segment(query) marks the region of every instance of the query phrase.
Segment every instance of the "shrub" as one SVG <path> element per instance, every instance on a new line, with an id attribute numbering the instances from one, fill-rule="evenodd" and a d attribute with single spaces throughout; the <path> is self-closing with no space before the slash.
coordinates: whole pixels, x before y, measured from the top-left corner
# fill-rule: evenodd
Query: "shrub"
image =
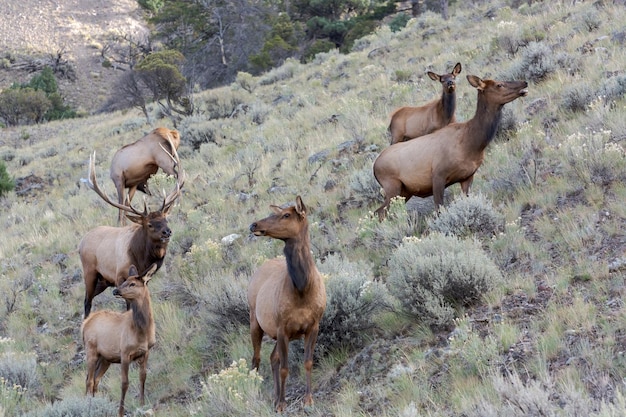
<path id="1" fill-rule="evenodd" d="M 479 243 L 470 239 L 462 240 L 454 236 L 447 236 L 441 233 L 434 233 L 423 239 L 407 238 L 393 254 L 389 262 L 388 288 L 394 296 L 398 298 L 404 312 L 434 328 L 451 326 L 455 316 L 455 308 L 473 303 L 494 286 L 501 278 L 500 272 L 491 259 L 489 259 L 480 247 Z"/>
<path id="2" fill-rule="evenodd" d="M 37 363 L 35 353 L 14 351 L 14 343 L 12 339 L 1 338 L 0 341 L 0 349 L 2 353 L 0 353 L 0 376 L 9 384 L 17 385 L 26 390 L 32 391 L 40 385 L 39 378 L 37 372 Z"/>
<path id="3" fill-rule="evenodd" d="M 376 327 L 375 316 L 389 307 L 391 300 L 390 296 L 384 284 L 373 280 L 372 269 L 368 264 L 352 262 L 339 256 L 330 256 L 319 267 L 319 271 L 329 276 L 326 281 L 327 301 L 326 309 L 320 324 L 317 353 L 322 354 L 326 351 L 346 347 L 352 349 L 362 347 Z"/>
<path id="4" fill-rule="evenodd" d="M 0 93 L 0 118 L 9 126 L 16 126 L 21 124 L 38 123 L 44 121 L 44 116 L 48 110 L 52 107 L 52 104 L 43 91 L 30 88 L 19 88 L 21 89 L 10 88 Z"/>
<path id="5" fill-rule="evenodd" d="M 467 237 L 474 234 L 483 237 L 489 237 L 503 230 L 504 222 L 504 217 L 494 209 L 492 204 L 487 198 L 480 194 L 474 194 L 466 197 L 462 196 L 440 210 L 440 214 L 433 217 L 428 220 L 428 226 L 431 231 L 461 237 Z"/>
<path id="6" fill-rule="evenodd" d="M 93 397 L 85 396 L 79 397 L 68 397 L 47 405 L 44 409 L 32 411 L 22 417 L 79 417 L 86 416 L 109 417 L 117 416 L 118 404 L 100 396 Z"/>
<path id="7" fill-rule="evenodd" d="M 397 32 L 404 28 L 407 24 L 410 19 L 411 19 L 411 15 L 407 13 L 397 13 L 389 23 L 389 26 L 392 32 Z"/>
<path id="8" fill-rule="evenodd" d="M 303 62 L 307 63 L 312 61 L 318 53 L 328 52 L 335 49 L 336 47 L 335 43 L 326 39 L 318 39 L 308 48 L 306 50 L 303 56 Z"/>
<path id="9" fill-rule="evenodd" d="M 516 79 L 522 79 L 534 82 L 539 82 L 546 78 L 557 69 L 557 65 L 553 58 L 554 53 L 551 47 L 542 42 L 531 42 L 522 50 L 521 58 L 512 69 L 512 77 Z"/>
<path id="10" fill-rule="evenodd" d="M 590 103 L 594 100 L 596 95 L 590 86 L 584 82 L 577 82 L 564 88 L 562 95 L 561 107 L 566 111 L 577 112 L 588 110 L 587 109 Z"/>
<path id="11" fill-rule="evenodd" d="M 255 370 L 251 370 L 245 359 L 234 362 L 226 369 L 217 374 L 210 375 L 205 381 L 201 381 L 202 389 L 200 401 L 193 406 L 192 415 L 202 415 L 220 417 L 250 416 L 250 410 L 261 411 L 264 407 L 269 416 L 270 411 L 265 403 L 261 390 L 263 379 Z"/>
<path id="12" fill-rule="evenodd" d="M 13 178 L 9 175 L 6 168 L 6 164 L 2 161 L 0 161 L 0 197 L 11 191 L 15 188 L 15 182 Z"/>
<path id="13" fill-rule="evenodd" d="M 355 193 L 357 198 L 368 203 L 380 203 L 381 195 L 381 188 L 372 173 L 371 166 L 360 170 L 355 171 L 351 174 L 349 183 L 350 185 L 350 189 Z"/>

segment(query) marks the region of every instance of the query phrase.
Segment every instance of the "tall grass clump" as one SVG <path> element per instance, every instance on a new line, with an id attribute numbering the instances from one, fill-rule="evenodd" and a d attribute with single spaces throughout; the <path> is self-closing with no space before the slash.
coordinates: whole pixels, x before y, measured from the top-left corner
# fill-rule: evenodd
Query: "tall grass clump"
<path id="1" fill-rule="evenodd" d="M 201 382 L 202 392 L 199 400 L 190 407 L 189 411 L 190 415 L 219 417 L 247 417 L 251 415 L 251 410 L 256 410 L 254 414 L 260 415 L 263 408 L 268 415 L 271 411 L 261 393 L 263 379 L 255 370 L 251 370 L 245 359 L 240 359 L 239 361 L 235 361 L 227 368 L 216 374 L 211 375 Z"/>
<path id="2" fill-rule="evenodd" d="M 491 201 L 481 194 L 473 194 L 467 197 L 463 196 L 456 199 L 451 203 L 441 209 L 439 214 L 428 219 L 428 227 L 431 231 L 459 237 L 467 237 L 473 235 L 480 237 L 490 237 L 503 230 L 504 224 L 504 216 L 496 211 Z"/>
<path id="3" fill-rule="evenodd" d="M 98 396 L 96 397 L 83 396 L 79 397 L 68 397 L 47 405 L 43 408 L 31 411 L 23 415 L 23 417 L 73 417 L 86 416 L 109 417 L 113 417 L 117 416 L 118 404 L 103 397 Z"/>
<path id="4" fill-rule="evenodd" d="M 422 239 L 414 238 L 406 238 L 402 244 L 393 254 L 389 262 L 389 275 L 387 283 L 390 291 L 399 301 L 405 313 L 434 328 L 440 328 L 452 325 L 456 314 L 456 308 L 469 305 L 479 300 L 481 296 L 495 286 L 502 278 L 500 271 L 475 240 L 469 239 L 462 240 L 455 236 L 447 236 L 442 233 L 434 233 Z"/>
<path id="5" fill-rule="evenodd" d="M 336 254 L 327 258 L 325 262 L 319 266 L 320 272 L 328 276 L 326 282 L 327 302 L 326 309 L 320 323 L 320 329 L 316 351 L 322 354 L 326 351 L 344 348 L 354 349 L 362 347 L 372 335 L 377 326 L 376 321 L 377 315 L 387 310 L 391 304 L 391 298 L 386 287 L 382 282 L 374 281 L 371 266 L 365 263 L 352 262 Z"/>

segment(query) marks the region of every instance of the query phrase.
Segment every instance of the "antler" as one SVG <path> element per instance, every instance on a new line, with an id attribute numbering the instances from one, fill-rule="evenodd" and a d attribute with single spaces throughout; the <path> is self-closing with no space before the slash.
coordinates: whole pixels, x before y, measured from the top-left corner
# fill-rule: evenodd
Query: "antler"
<path id="1" fill-rule="evenodd" d="M 163 192 L 164 197 L 162 206 L 160 210 L 163 213 L 167 213 L 171 207 L 180 195 L 182 187 L 183 187 L 186 177 L 185 171 L 181 167 L 180 160 L 176 148 L 169 137 L 167 139 L 170 145 L 172 151 L 171 153 L 161 144 L 159 144 L 166 154 L 171 158 L 174 163 L 173 167 L 173 171 L 176 178 L 176 184 L 174 189 L 170 193 L 166 195 L 164 189 Z M 178 167 L 181 168 L 179 172 Z"/>
<path id="2" fill-rule="evenodd" d="M 95 150 L 91 156 L 90 154 L 89 167 L 89 172 L 87 185 L 99 195 L 104 201 L 113 206 L 119 209 L 127 212 L 132 213 L 138 216 L 146 217 L 148 213 L 147 207 L 144 199 L 144 210 L 145 211 L 141 212 L 135 209 L 130 203 L 127 195 L 126 200 L 127 204 L 123 205 L 115 202 L 110 199 L 105 192 L 101 190 L 97 183 L 95 169 L 95 159 L 96 153 Z"/>

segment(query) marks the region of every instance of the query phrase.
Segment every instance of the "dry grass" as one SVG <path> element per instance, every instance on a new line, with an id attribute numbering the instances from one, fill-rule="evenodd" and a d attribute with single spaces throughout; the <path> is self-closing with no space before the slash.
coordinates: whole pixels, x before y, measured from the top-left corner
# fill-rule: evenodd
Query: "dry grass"
<path id="1" fill-rule="evenodd" d="M 207 399 L 202 383 L 251 352 L 245 324 L 216 322 L 215 306 L 238 302 L 227 299 L 263 260 L 281 254 L 281 244 L 248 236 L 248 224 L 269 212 L 269 204 L 284 204 L 300 193 L 310 208 L 312 251 L 320 264 L 331 254 L 371 270 L 375 281 L 386 286 L 389 260 L 404 236 L 425 233 L 433 209 L 419 201 L 397 206 L 390 220 L 380 224 L 369 214 L 379 203 L 367 180 L 374 159 L 387 142 L 388 115 L 396 106 L 423 102 L 437 95 L 437 87 L 423 78 L 426 70 L 441 72 L 460 60 L 464 75 L 496 76 L 514 70 L 524 56 L 495 47 L 503 29 L 497 22 L 516 25 L 514 33 L 546 44 L 557 54 L 567 54 L 575 68 L 557 66 L 529 88 L 530 96 L 506 105 L 519 125 L 510 140 L 492 143 L 475 178 L 472 192 L 486 197 L 505 220 L 504 230 L 479 239 L 485 253 L 505 277 L 479 304 L 458 311 L 453 332 L 430 333 L 418 322 L 392 312 L 374 318 L 383 330 L 367 335 L 376 339 L 362 350 L 331 352 L 314 367 L 315 408 L 307 415 L 430 416 L 480 416 L 545 414 L 566 416 L 578 407 L 583 416 L 614 416 L 624 402 L 620 378 L 626 372 L 625 345 L 624 269 L 608 270 L 608 265 L 625 258 L 624 231 L 624 97 L 575 111 L 562 107 L 565 88 L 582 83 L 597 93 L 614 71 L 622 75 L 626 60 L 623 45 L 613 38 L 622 31 L 626 12 L 619 5 L 600 8 L 585 2 L 566 7 L 552 2 L 534 2 L 532 7 L 488 9 L 496 16 L 488 21 L 486 5 L 454 10 L 448 22 L 429 12 L 395 34 L 385 29 L 358 42 L 353 54 L 323 53 L 307 66 L 292 62 L 257 79 L 242 75 L 233 85 L 197 94 L 196 101 L 204 112 L 181 122 L 181 155 L 188 177 L 181 199 L 169 219 L 174 234 L 164 266 L 151 283 L 157 320 L 157 344 L 151 353 L 146 408 L 163 415 L 180 416 L 196 413 Z M 106 205 L 83 184 L 90 152 L 97 150 L 97 170 L 103 186 L 113 194 L 107 167 L 115 150 L 151 131 L 138 113 L 130 112 L 3 130 L 1 156 L 16 179 L 35 175 L 43 187 L 21 195 L 13 193 L 0 200 L 2 236 L 0 243 L 0 334 L 12 340 L 12 351 L 37 357 L 36 387 L 22 395 L 19 411 L 35 413 L 54 399 L 83 395 L 84 355 L 79 333 L 83 298 L 82 273 L 76 247 L 83 234 L 100 224 L 115 225 L 117 210 Z M 257 415 L 271 415 L 271 377 L 267 360 L 272 345 L 266 342 L 262 355 L 260 392 L 244 398 Z M 301 401 L 304 383 L 300 362 L 295 362 L 288 385 L 289 415 L 303 416 Z M 458 84 L 458 119 L 471 118 L 477 94 L 462 79 Z M 114 402 L 118 401 L 119 373 L 109 370 L 100 395 Z M 207 120 L 209 113 L 242 101 L 250 109 L 236 116 Z M 107 291 L 93 300 L 95 309 L 123 307 Z M 127 409 L 137 408 L 136 387 L 131 385 Z M 448 201 L 461 196 L 457 184 L 446 191 Z M 412 73 L 408 81 L 396 82 L 397 71 Z M 191 137 L 213 137 L 209 143 L 192 143 Z M 222 237 L 237 234 L 232 243 L 222 243 Z M 214 394 L 227 402 L 227 390 Z"/>

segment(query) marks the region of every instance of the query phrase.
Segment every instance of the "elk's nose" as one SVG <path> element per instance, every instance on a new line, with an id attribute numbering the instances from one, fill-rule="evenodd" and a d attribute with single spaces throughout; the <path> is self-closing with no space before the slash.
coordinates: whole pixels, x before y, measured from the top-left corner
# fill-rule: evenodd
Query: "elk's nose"
<path id="1" fill-rule="evenodd" d="M 119 296 L 121 295 L 118 289 L 116 287 L 112 292 L 113 295 L 115 296 Z"/>
<path id="2" fill-rule="evenodd" d="M 254 232 L 257 226 L 257 223 L 252 223 L 249 228 L 250 231 L 253 232 Z"/>
<path id="3" fill-rule="evenodd" d="M 165 237 L 170 237 L 172 233 L 170 229 L 169 228 L 165 228 L 167 229 L 163 230 L 162 235 Z"/>

